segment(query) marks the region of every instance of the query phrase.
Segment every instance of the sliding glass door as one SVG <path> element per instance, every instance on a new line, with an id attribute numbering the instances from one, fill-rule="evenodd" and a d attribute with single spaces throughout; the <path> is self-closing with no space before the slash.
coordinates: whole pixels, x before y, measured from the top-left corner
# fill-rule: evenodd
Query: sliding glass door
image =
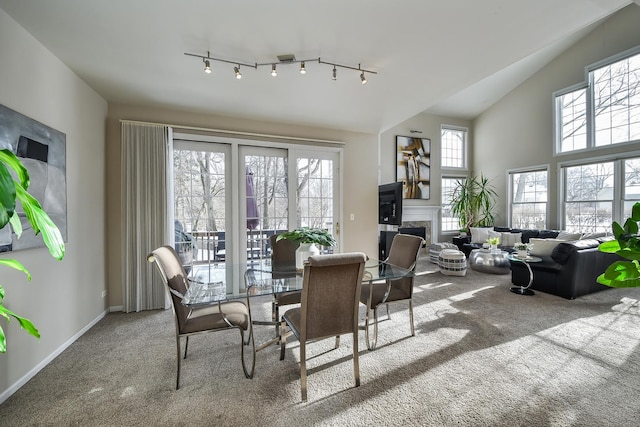
<path id="1" fill-rule="evenodd" d="M 339 153 L 319 150 L 301 150 L 288 147 L 269 147 L 229 142 L 200 142 L 175 139 L 174 143 L 173 180 L 174 190 L 175 246 L 187 271 L 192 278 L 210 283 L 219 281 L 238 288 L 244 287 L 239 278 L 241 274 L 239 265 L 257 265 L 270 263 L 270 236 L 286 230 L 304 226 L 328 229 L 339 243 Z M 332 252 L 335 248 L 322 248 L 325 253 Z"/>

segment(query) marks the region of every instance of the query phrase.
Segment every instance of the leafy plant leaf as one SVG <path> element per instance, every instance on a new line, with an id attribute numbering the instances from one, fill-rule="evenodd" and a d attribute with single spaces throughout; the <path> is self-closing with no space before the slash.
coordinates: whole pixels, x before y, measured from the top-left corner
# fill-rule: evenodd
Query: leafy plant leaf
<path id="1" fill-rule="evenodd" d="M 15 209 L 15 204 L 16 192 L 14 180 L 9 171 L 4 164 L 0 163 L 0 230 L 7 224 L 14 213 Z"/>
<path id="2" fill-rule="evenodd" d="M 65 251 L 63 239 L 60 232 L 48 215 L 41 207 L 40 203 L 20 186 L 16 186 L 17 193 L 17 197 L 21 202 L 26 215 L 36 234 L 42 232 L 43 239 L 51 254 L 56 259 L 61 260 L 64 256 Z"/>
<path id="3" fill-rule="evenodd" d="M 31 280 L 31 276 L 27 269 L 22 265 L 19 261 L 10 259 L 0 259 L 0 265 L 4 265 L 11 268 L 21 271 L 27 275 L 28 280 Z"/>
<path id="4" fill-rule="evenodd" d="M 597 277 L 597 282 L 607 286 L 619 288 L 630 287 L 636 287 L 640 286 L 640 266 L 637 261 L 616 261 L 608 267 L 604 273 Z"/>

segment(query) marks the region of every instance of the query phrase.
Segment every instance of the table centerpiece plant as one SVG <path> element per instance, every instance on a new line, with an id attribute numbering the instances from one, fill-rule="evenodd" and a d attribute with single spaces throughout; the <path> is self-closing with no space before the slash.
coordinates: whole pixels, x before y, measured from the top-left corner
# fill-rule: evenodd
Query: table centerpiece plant
<path id="1" fill-rule="evenodd" d="M 514 247 L 517 251 L 517 256 L 520 258 L 527 258 L 529 255 L 529 253 L 533 246 L 533 244 L 529 243 L 528 243 L 519 242 L 514 244 Z"/>
<path id="2" fill-rule="evenodd" d="M 29 181 L 29 173 L 17 156 L 9 150 L 3 148 L 0 152 L 0 229 L 10 226 L 19 239 L 22 233 L 22 226 L 21 221 L 16 211 L 16 199 L 20 202 L 26 218 L 36 234 L 41 234 L 44 242 L 50 253 L 55 259 L 60 260 L 64 257 L 65 251 L 64 241 L 59 230 L 37 200 L 28 193 Z M 11 321 L 11 317 L 17 320 L 21 327 L 34 337 L 40 338 L 39 331 L 31 321 L 17 314 L 5 307 L 6 295 L 4 288 L 0 284 L 0 316 L 6 319 L 8 325 Z M 31 276 L 27 269 L 18 261 L 13 259 L 0 258 L 0 265 L 15 269 L 24 273 L 30 281 Z M 5 353 L 7 348 L 5 333 L 0 324 L 0 353 Z M 18 179 L 14 179 L 10 169 L 14 172 Z"/>
<path id="3" fill-rule="evenodd" d="M 296 251 L 296 270 L 302 270 L 305 262 L 309 256 L 318 255 L 321 250 L 315 245 L 329 247 L 333 246 L 337 243 L 328 230 L 324 229 L 308 227 L 301 227 L 290 231 L 284 232 L 278 235 L 276 241 L 287 239 L 299 243 L 299 247 Z"/>

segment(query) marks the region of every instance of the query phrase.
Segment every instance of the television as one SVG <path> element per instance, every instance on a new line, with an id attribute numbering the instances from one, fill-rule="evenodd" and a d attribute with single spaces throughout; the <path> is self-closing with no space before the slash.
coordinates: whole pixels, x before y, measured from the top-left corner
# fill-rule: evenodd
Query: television
<path id="1" fill-rule="evenodd" d="M 397 182 L 393 183 L 379 185 L 379 204 L 378 208 L 379 212 L 379 224 L 392 225 L 401 225 L 402 221 L 402 196 L 403 186 L 402 182 Z"/>

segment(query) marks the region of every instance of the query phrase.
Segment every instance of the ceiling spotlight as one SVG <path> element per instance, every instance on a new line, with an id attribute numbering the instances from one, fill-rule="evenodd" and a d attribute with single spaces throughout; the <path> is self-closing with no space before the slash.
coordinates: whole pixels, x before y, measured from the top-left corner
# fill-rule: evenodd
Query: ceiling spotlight
<path id="1" fill-rule="evenodd" d="M 236 79 L 241 79 L 242 77 L 242 73 L 241 75 L 240 70 L 238 66 L 237 65 L 234 69 Z"/>
<path id="2" fill-rule="evenodd" d="M 210 73 L 211 73 L 210 61 L 208 60 L 204 60 L 205 67 L 204 68 L 205 73 L 209 74 Z"/>
<path id="3" fill-rule="evenodd" d="M 305 61 L 301 62 L 300 71 L 301 74 L 306 74 L 305 62 L 303 62 Z"/>
<path id="4" fill-rule="evenodd" d="M 275 77 L 276 75 L 277 77 L 276 64 L 272 64 L 272 66 L 271 75 Z"/>
<path id="5" fill-rule="evenodd" d="M 337 80 L 337 71 L 335 65 L 333 68 L 332 76 L 332 80 Z"/>
<path id="6" fill-rule="evenodd" d="M 362 85 L 368 84 L 367 83 L 367 79 L 366 79 L 364 71 L 363 71 L 360 76 L 361 81 Z"/>

